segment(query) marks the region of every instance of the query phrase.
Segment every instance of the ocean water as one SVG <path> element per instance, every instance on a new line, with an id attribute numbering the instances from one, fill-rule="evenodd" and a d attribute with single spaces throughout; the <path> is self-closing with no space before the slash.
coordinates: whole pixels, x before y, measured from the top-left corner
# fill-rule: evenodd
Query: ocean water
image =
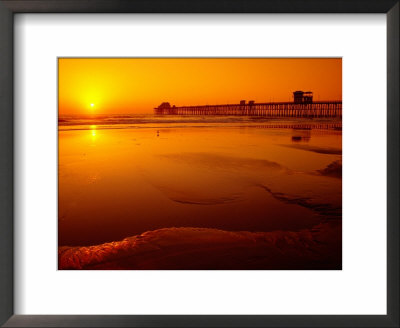
<path id="1" fill-rule="evenodd" d="M 212 228 L 227 231 L 265 232 L 276 231 L 299 231 L 315 227 L 322 223 L 334 224 L 341 230 L 342 196 L 342 140 L 341 121 L 293 119 L 289 120 L 275 120 L 258 117 L 197 116 L 191 117 L 140 115 L 97 115 L 93 116 L 64 116 L 59 118 L 59 197 L 58 238 L 59 246 L 83 246 L 121 240 L 128 237 L 163 228 L 182 227 Z"/>

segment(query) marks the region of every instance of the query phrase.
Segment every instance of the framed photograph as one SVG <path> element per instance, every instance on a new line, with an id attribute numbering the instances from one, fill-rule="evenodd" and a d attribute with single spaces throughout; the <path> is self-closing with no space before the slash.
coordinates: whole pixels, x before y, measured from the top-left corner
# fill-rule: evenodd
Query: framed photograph
<path id="1" fill-rule="evenodd" d="M 351 326 L 398 327 L 399 195 L 399 1 L 249 1 L 218 2 L 100 1 L 82 2 L 60 1 L 0 1 L 1 124 L 0 203 L 1 222 L 0 321 L 4 327 L 69 326 L 73 327 L 130 326 L 312 327 Z"/>

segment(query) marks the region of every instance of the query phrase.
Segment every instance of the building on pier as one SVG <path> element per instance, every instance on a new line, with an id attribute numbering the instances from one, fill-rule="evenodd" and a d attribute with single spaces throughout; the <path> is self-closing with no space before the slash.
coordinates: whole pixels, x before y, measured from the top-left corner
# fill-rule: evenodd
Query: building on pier
<path id="1" fill-rule="evenodd" d="M 310 91 L 302 92 L 304 91 L 294 91 L 293 93 L 294 103 L 299 104 L 311 104 L 313 101 L 313 93 Z"/>
<path id="2" fill-rule="evenodd" d="M 171 109 L 171 106 L 169 102 L 162 102 L 164 103 L 160 103 L 162 104 L 157 107 L 160 109 L 166 110 Z"/>

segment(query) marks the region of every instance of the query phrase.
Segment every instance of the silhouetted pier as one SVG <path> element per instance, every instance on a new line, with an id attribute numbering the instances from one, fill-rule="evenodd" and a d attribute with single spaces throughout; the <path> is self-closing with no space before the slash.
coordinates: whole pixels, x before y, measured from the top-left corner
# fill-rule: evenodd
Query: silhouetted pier
<path id="1" fill-rule="evenodd" d="M 216 105 L 192 106 L 186 106 L 166 108 L 155 108 L 155 114 L 162 115 L 231 115 L 252 116 L 279 117 L 296 117 L 313 118 L 336 117 L 342 117 L 342 101 L 328 101 L 326 102 L 314 102 L 311 104 L 296 104 L 289 102 L 263 103 L 256 103 L 252 105 L 240 105 L 236 104 Z"/>
<path id="2" fill-rule="evenodd" d="M 172 106 L 167 102 L 162 103 L 161 105 L 154 109 L 155 114 L 160 115 L 199 115 L 252 116 L 259 116 L 279 118 L 280 117 L 311 118 L 342 118 L 342 101 L 313 101 L 311 92 L 296 91 L 294 94 L 294 102 L 278 102 L 256 103 L 253 101 L 248 101 L 247 103 L 243 100 L 238 104 L 205 105 L 199 106 Z"/>

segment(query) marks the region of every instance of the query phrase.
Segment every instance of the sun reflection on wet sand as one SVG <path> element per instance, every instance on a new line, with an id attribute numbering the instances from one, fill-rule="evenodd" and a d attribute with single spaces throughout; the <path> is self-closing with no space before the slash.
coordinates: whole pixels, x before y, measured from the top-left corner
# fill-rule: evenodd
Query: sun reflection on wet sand
<path id="1" fill-rule="evenodd" d="M 91 125 L 90 128 L 90 130 L 93 142 L 96 138 L 97 132 L 96 128 L 97 130 L 97 126 L 95 125 Z"/>

